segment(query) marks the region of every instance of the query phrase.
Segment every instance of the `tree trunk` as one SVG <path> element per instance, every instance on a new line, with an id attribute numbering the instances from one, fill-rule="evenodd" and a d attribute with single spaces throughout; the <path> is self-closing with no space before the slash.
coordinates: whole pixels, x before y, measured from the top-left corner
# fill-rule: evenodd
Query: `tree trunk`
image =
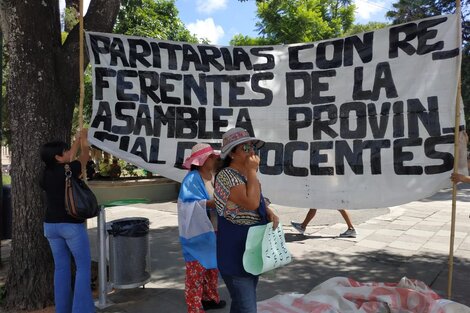
<path id="1" fill-rule="evenodd" d="M 10 52 L 10 75 L 7 85 L 10 115 L 12 162 L 12 202 L 13 214 L 12 245 L 10 269 L 7 281 L 7 302 L 11 308 L 32 309 L 49 305 L 53 297 L 52 263 L 49 247 L 43 235 L 42 221 L 45 212 L 38 180 L 39 174 L 42 167 L 38 152 L 42 144 L 52 139 L 66 140 L 67 119 L 63 114 L 63 95 L 54 92 L 59 88 L 55 73 L 54 54 L 60 43 L 60 29 L 54 29 L 54 20 L 58 19 L 59 9 L 42 5 L 41 1 L 32 1 L 27 4 L 21 1 L 16 4 L 5 8 L 6 25 L 2 28 L 7 30 L 7 47 Z"/>
<path id="2" fill-rule="evenodd" d="M 0 84 L 3 90 L 3 35 L 0 28 Z M 3 177 L 0 183 L 0 216 L 3 217 L 5 208 L 3 205 Z M 4 104 L 3 101 L 3 96 L 0 92 L 0 130 L 2 129 L 2 109 Z M 0 246 L 1 246 L 1 239 L 3 239 L 3 233 L 4 231 L 2 225 L 4 220 L 0 219 Z M 1 161 L 2 155 L 0 151 L 0 167 L 3 176 L 3 165 Z M 0 269 L 3 267 L 1 249 L 0 247 Z M 4 142 L 3 141 L 3 135 L 0 131 L 0 143 Z"/>
<path id="3" fill-rule="evenodd" d="M 41 145 L 52 140 L 70 141 L 72 115 L 78 92 L 78 24 L 63 46 L 61 42 L 61 30 L 58 0 L 25 1 L 11 0 L 0 0 L 0 22 L 6 38 L 6 47 L 10 55 L 9 64 L 10 75 L 7 83 L 12 159 L 12 204 L 13 216 L 12 245 L 10 265 L 6 286 L 8 308 L 23 309 L 38 309 L 52 303 L 53 297 L 53 263 L 47 241 L 43 235 L 43 222 L 45 207 L 38 181 L 43 167 L 39 154 Z M 119 0 L 93 0 L 89 10 L 89 30 L 109 32 L 114 24 L 119 7 Z"/>

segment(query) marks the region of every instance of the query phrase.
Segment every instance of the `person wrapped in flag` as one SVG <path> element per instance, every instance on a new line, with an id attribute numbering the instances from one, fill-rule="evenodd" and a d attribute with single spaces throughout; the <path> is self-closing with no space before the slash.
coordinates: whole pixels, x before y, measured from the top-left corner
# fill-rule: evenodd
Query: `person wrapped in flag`
<path id="1" fill-rule="evenodd" d="M 213 177 L 219 156 L 209 144 L 199 143 L 192 147 L 191 154 L 183 163 L 183 167 L 190 170 L 183 180 L 181 186 L 178 199 L 178 216 L 179 236 L 186 265 L 185 298 L 189 313 L 201 313 L 209 309 L 223 308 L 226 304 L 224 300 L 220 300 L 218 292 L 218 274 L 216 256 L 216 240 L 214 230 L 217 226 L 210 221 L 211 212 L 215 212 L 215 204 L 213 198 Z"/>

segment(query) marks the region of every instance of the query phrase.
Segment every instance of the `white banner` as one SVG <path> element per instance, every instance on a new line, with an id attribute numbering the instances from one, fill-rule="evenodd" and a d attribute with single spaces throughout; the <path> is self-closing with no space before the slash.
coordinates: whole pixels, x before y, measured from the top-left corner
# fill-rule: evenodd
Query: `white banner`
<path id="1" fill-rule="evenodd" d="M 393 206 L 429 196 L 449 184 L 449 178 L 453 165 L 454 118 L 460 48 L 457 16 L 447 15 L 422 20 L 343 38 L 302 44 L 250 47 L 218 46 L 165 41 L 112 34 L 87 32 L 86 37 L 93 74 L 93 109 L 89 137 L 90 143 L 116 156 L 150 171 L 178 181 L 187 173 L 180 166 L 197 142 L 207 142 L 220 149 L 222 133 L 238 125 L 267 143 L 260 152 L 261 163 L 259 173 L 264 195 L 277 204 L 309 208 L 367 208 Z"/>

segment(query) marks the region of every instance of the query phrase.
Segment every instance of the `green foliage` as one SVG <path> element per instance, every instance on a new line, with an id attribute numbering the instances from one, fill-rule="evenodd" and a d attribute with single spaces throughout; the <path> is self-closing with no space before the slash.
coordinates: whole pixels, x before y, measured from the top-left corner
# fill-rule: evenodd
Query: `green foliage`
<path id="1" fill-rule="evenodd" d="M 68 33 L 64 31 L 64 32 L 61 33 L 61 40 L 62 44 L 64 43 L 67 38 L 68 34 Z"/>
<path id="2" fill-rule="evenodd" d="M 257 29 L 262 37 L 269 43 L 285 43 L 308 42 L 341 36 L 353 26 L 355 6 L 351 0 L 267 0 L 262 2 L 257 2 L 257 15 L 260 20 L 256 25 Z"/>
<path id="3" fill-rule="evenodd" d="M 456 0 L 400 0 L 393 4 L 393 9 L 387 12 L 386 15 L 389 19 L 393 20 L 394 24 L 398 24 L 408 22 L 414 20 L 437 15 L 455 13 L 456 7 Z M 468 14 L 468 8 L 469 0 L 461 0 L 462 13 L 466 17 Z"/>
<path id="4" fill-rule="evenodd" d="M 393 5 L 393 9 L 387 12 L 386 16 L 392 20 L 393 24 L 398 24 L 437 15 L 455 13 L 456 9 L 456 0 L 400 0 Z M 463 53 L 461 71 L 462 93 L 464 108 L 465 118 L 467 125 L 470 125 L 470 42 L 469 44 L 470 34 L 470 22 L 468 21 L 470 12 L 470 0 L 461 0 L 462 33 Z M 465 106 L 467 103 L 469 106 Z"/>
<path id="5" fill-rule="evenodd" d="M 148 37 L 165 40 L 183 41 L 197 43 L 198 39 L 187 30 L 178 16 L 178 11 L 173 0 L 123 0 L 114 30 L 115 33 Z"/>
<path id="6" fill-rule="evenodd" d="M 64 25 L 64 32 L 69 33 L 78 22 L 78 18 L 79 14 L 76 8 L 72 6 L 70 7 L 66 7 L 64 11 L 63 17 Z"/>
<path id="7" fill-rule="evenodd" d="M 393 4 L 393 9 L 386 13 L 386 17 L 391 20 L 393 24 L 398 24 L 405 23 L 410 21 L 424 18 L 444 14 L 453 14 L 456 10 L 456 0 L 400 0 Z M 470 0 L 462 0 L 461 3 L 462 31 L 462 39 L 465 53 L 468 54 L 470 53 L 469 49 L 470 47 L 468 42 L 470 38 L 470 24 L 468 20 L 470 12 Z"/>
<path id="8" fill-rule="evenodd" d="M 147 37 L 165 40 L 183 41 L 197 43 L 198 39 L 187 30 L 178 16 L 179 13 L 174 3 L 174 0 L 121 0 L 121 7 L 114 30 L 115 33 Z M 92 113 L 92 83 L 91 66 L 86 69 L 84 80 L 85 88 L 85 94 L 83 108 L 83 116 L 85 128 L 89 125 Z M 74 115 L 72 123 L 72 130 L 78 129 L 79 123 L 78 115 L 79 111 L 78 106 L 74 109 Z"/>
<path id="9" fill-rule="evenodd" d="M 11 176 L 9 175 L 2 175 L 2 184 L 5 185 L 10 185 L 11 183 Z"/>
<path id="10" fill-rule="evenodd" d="M 6 290 L 5 286 L 3 285 L 4 286 L 0 286 L 0 306 L 3 306 L 5 304 Z"/>
<path id="11" fill-rule="evenodd" d="M 347 36 L 365 32 L 368 32 L 384 28 L 388 26 L 389 26 L 389 24 L 381 22 L 370 22 L 366 24 L 355 24 L 344 34 Z"/>
<path id="12" fill-rule="evenodd" d="M 270 39 L 262 37 L 256 37 L 244 36 L 240 34 L 237 34 L 233 36 L 234 37 L 230 40 L 229 44 L 233 46 L 257 46 L 275 44 L 275 43 L 270 40 Z"/>
<path id="13" fill-rule="evenodd" d="M 124 176 L 129 176 L 131 177 L 136 176 L 136 171 L 138 168 L 138 167 L 132 164 L 126 162 L 125 166 L 121 166 L 122 170 L 123 168 Z"/>

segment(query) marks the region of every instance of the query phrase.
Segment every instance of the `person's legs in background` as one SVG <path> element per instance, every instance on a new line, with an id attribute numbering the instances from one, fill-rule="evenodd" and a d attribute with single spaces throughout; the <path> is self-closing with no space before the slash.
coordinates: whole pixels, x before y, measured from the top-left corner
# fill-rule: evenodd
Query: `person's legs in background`
<path id="1" fill-rule="evenodd" d="M 357 233 L 353 225 L 350 217 L 348 213 L 345 209 L 341 209 L 343 210 L 339 210 L 339 211 L 346 223 L 348 227 L 348 228 L 345 232 L 340 234 L 340 237 L 344 237 L 355 238 L 357 235 Z"/>
<path id="2" fill-rule="evenodd" d="M 223 278 L 231 297 L 231 302 L 230 313 L 257 313 L 256 290 L 258 280 L 258 276 L 246 276 L 246 277 L 226 275 L 222 275 L 222 279 Z"/>
<path id="3" fill-rule="evenodd" d="M 62 235 L 65 239 L 70 250 L 74 258 L 76 269 L 72 313 L 90 313 L 95 312 L 91 289 L 91 258 L 89 241 L 85 223 L 78 224 L 59 224 L 64 226 L 62 230 Z"/>
<path id="4" fill-rule="evenodd" d="M 55 313 L 70 313 L 72 309 L 72 300 L 73 302 L 71 283 L 71 255 L 65 240 L 59 234 L 56 223 L 44 223 L 44 236 L 48 239 L 51 249 L 54 261 L 54 291 Z"/>
<path id="5" fill-rule="evenodd" d="M 348 229 L 344 232 L 339 235 L 340 237 L 347 238 L 354 238 L 358 235 L 353 225 L 350 217 L 348 213 L 345 209 L 343 209 L 339 210 L 339 211 L 346 223 L 348 227 Z M 316 209 L 310 209 L 307 214 L 303 222 L 301 223 L 293 221 L 291 221 L 291 224 L 299 233 L 304 234 L 305 230 L 308 225 L 315 216 L 317 211 Z"/>
<path id="6" fill-rule="evenodd" d="M 291 221 L 291 224 L 299 233 L 304 234 L 306 228 L 312 219 L 315 217 L 317 210 L 312 208 L 311 210 L 310 208 L 302 223 L 294 222 L 296 221 Z"/>

